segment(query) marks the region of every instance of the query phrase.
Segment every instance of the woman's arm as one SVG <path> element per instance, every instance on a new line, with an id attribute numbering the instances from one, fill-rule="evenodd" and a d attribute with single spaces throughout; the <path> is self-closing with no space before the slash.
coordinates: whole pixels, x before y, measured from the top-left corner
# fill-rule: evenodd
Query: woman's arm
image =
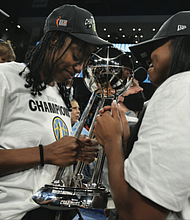
<path id="1" fill-rule="evenodd" d="M 108 143 L 106 147 L 108 149 L 106 154 L 108 162 L 108 171 L 109 181 L 112 197 L 114 201 L 117 211 L 119 215 L 122 220 L 137 220 L 135 219 L 144 220 L 154 220 L 152 219 L 159 220 L 166 219 L 167 215 L 168 215 L 170 211 L 156 204 L 142 195 L 128 184 L 125 180 L 124 175 L 124 158 L 122 150 L 122 145 L 118 143 L 112 143 Z M 118 150 L 117 148 L 118 144 L 120 146 Z"/>
<path id="2" fill-rule="evenodd" d="M 2 177 L 2 176 L 16 172 L 25 170 L 40 165 L 40 157 L 39 148 L 37 147 L 32 147 L 34 148 L 16 149 L 9 149 L 11 150 L 1 149 L 0 152 L 0 177 Z"/>
<path id="3" fill-rule="evenodd" d="M 46 164 L 51 164 L 63 167 L 69 166 L 76 162 L 77 158 L 78 159 L 82 160 L 88 163 L 94 160 L 97 154 L 98 147 L 96 146 L 97 142 L 88 138 L 83 138 L 83 141 L 71 136 L 66 136 L 48 145 L 43 146 L 44 162 Z M 35 167 L 41 164 L 39 147 L 38 146 L 34 147 L 21 149 L 4 149 L 0 150 L 0 176 L 2 176 L 16 172 L 21 171 Z"/>
<path id="4" fill-rule="evenodd" d="M 124 175 L 124 164 L 123 139 L 127 142 L 129 136 L 127 123 L 123 113 L 119 110 L 117 105 L 114 102 L 112 105 L 112 115 L 108 112 L 103 113 L 102 116 L 98 117 L 94 129 L 94 133 L 98 141 L 104 148 L 106 153 L 108 164 L 108 168 L 109 182 L 112 195 L 117 211 L 119 215 L 122 220 L 126 219 L 131 220 L 135 219 L 144 220 L 144 219 L 149 220 L 157 219 L 161 220 L 166 218 L 169 212 L 170 211 L 156 204 L 143 196 L 129 185 L 125 180 Z"/>

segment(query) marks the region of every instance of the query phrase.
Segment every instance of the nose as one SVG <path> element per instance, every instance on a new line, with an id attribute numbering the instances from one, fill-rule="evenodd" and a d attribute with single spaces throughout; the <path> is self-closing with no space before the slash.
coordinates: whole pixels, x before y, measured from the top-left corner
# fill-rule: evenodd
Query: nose
<path id="1" fill-rule="evenodd" d="M 148 59 L 147 59 L 146 63 L 149 67 L 151 63 L 152 62 L 150 58 Z"/>
<path id="2" fill-rule="evenodd" d="M 80 73 L 83 69 L 84 62 L 80 62 L 82 63 L 77 63 L 74 68 L 76 72 L 76 73 Z"/>
<path id="3" fill-rule="evenodd" d="M 80 114 L 80 109 L 78 107 L 76 110 L 77 115 L 78 114 Z"/>

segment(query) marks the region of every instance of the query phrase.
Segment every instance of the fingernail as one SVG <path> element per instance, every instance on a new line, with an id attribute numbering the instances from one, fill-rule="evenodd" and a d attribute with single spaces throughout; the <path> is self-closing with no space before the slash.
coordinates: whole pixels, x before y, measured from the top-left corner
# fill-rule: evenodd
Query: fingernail
<path id="1" fill-rule="evenodd" d="M 120 102 L 119 104 L 118 102 L 118 107 L 121 108 Z"/>
<path id="2" fill-rule="evenodd" d="M 113 100 L 113 105 L 117 106 L 115 105 L 117 105 L 116 100 Z"/>

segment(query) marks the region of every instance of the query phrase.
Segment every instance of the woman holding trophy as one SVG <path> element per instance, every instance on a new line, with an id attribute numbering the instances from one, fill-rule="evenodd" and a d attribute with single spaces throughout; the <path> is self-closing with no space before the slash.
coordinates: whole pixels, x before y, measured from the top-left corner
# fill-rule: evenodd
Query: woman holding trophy
<path id="1" fill-rule="evenodd" d="M 73 77 L 76 73 L 80 73 L 92 52 L 96 50 L 96 46 L 110 45 L 109 43 L 98 37 L 95 27 L 95 22 L 91 13 L 83 9 L 73 5 L 64 5 L 52 11 L 53 12 L 46 18 L 44 29 L 44 35 L 39 43 L 27 56 L 28 62 L 26 66 L 23 64 L 14 62 L 1 64 L 0 73 L 1 77 L 0 94 L 0 179 L 0 219 L 18 220 L 22 219 L 26 220 L 31 219 L 55 219 L 57 212 L 53 210 L 40 208 L 31 198 L 36 191 L 45 184 L 51 183 L 54 178 L 59 167 L 67 167 L 79 160 L 89 163 L 93 161 L 98 151 L 97 142 L 88 138 L 80 140 L 72 136 L 72 131 L 70 119 L 70 102 L 65 92 L 66 90 L 64 86 L 65 81 Z M 62 219 L 67 219 L 69 212 L 63 211 L 59 218 L 62 214 Z M 60 84 L 59 88 L 56 82 Z"/>
<path id="2" fill-rule="evenodd" d="M 138 125 L 139 131 L 135 126 L 136 137 L 132 144 L 132 151 L 127 154 L 123 153 L 129 148 L 131 142 L 129 128 L 127 121 L 124 114 L 121 110 L 119 105 L 114 101 L 111 108 L 112 114 L 110 114 L 110 108 L 106 107 L 100 111 L 100 115 L 95 124 L 94 133 L 99 143 L 104 147 L 108 162 L 109 183 L 113 199 L 121 220 L 163 220 L 167 219 L 178 220 L 190 219 L 190 173 L 188 169 L 190 162 L 190 150 L 189 146 L 190 140 L 189 131 L 190 117 L 189 113 L 190 105 L 189 99 L 190 87 L 190 30 L 189 26 L 190 20 L 190 11 L 181 11 L 170 17 L 161 27 L 155 36 L 151 39 L 129 47 L 135 56 L 142 64 L 148 65 L 149 80 L 158 87 L 149 101 L 142 119 L 142 123 Z"/>

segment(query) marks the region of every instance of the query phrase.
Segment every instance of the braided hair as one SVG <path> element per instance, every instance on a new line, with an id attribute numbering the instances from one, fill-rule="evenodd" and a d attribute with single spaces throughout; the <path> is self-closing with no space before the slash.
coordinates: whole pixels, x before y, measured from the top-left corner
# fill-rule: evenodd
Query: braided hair
<path id="1" fill-rule="evenodd" d="M 19 75 L 22 75 L 26 68 L 27 66 L 30 70 L 30 71 L 26 76 L 26 82 L 25 87 L 27 88 L 31 88 L 31 93 L 33 96 L 40 95 L 42 90 L 46 89 L 46 83 L 42 81 L 40 75 L 40 71 L 42 70 L 44 74 L 47 78 L 47 83 L 51 77 L 54 66 L 58 61 L 66 52 L 73 43 L 74 42 L 73 37 L 72 37 L 67 33 L 59 31 L 52 31 L 45 33 L 45 34 L 42 38 L 37 46 L 32 49 L 28 54 L 27 52 L 26 58 L 28 62 L 25 68 Z M 71 105 L 68 97 L 69 95 L 65 85 L 60 83 L 58 85 L 60 94 L 69 110 L 71 109 Z M 61 56 L 55 61 L 54 60 L 55 55 L 57 51 L 61 48 L 62 48 L 65 43 L 65 41 L 68 36 L 72 39 L 70 43 Z M 54 55 L 52 57 L 50 68 L 48 65 L 43 65 L 46 53 L 49 49 L 50 55 Z M 50 47 L 50 42 L 54 40 L 58 39 L 54 47 Z"/>

